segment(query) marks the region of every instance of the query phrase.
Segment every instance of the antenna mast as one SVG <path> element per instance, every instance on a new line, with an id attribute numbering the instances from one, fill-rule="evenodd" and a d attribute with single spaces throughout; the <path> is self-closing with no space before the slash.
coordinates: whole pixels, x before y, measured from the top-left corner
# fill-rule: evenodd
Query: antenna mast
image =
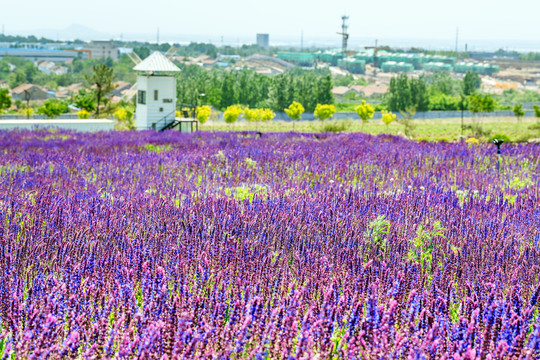
<path id="1" fill-rule="evenodd" d="M 348 22 L 349 16 L 345 15 L 343 15 L 341 19 L 342 19 L 342 31 L 336 34 L 342 35 L 342 51 L 344 54 L 347 50 L 348 40 L 349 36 L 348 29 Z"/>

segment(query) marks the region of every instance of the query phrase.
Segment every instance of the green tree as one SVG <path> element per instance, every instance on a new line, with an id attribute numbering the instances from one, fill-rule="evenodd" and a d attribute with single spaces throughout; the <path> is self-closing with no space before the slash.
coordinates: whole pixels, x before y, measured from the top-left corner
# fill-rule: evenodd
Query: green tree
<path id="1" fill-rule="evenodd" d="M 462 94 L 466 96 L 470 96 L 476 93 L 477 89 L 479 89 L 481 84 L 481 80 L 478 74 L 478 73 L 472 71 L 468 71 L 464 77 L 462 83 Z"/>
<path id="2" fill-rule="evenodd" d="M 7 89 L 0 89 L 0 113 L 8 109 L 12 106 L 12 100 L 9 94 L 9 90 Z"/>
<path id="3" fill-rule="evenodd" d="M 293 131 L 294 129 L 294 125 L 296 121 L 297 120 L 301 118 L 301 116 L 305 110 L 301 103 L 294 101 L 289 105 L 289 107 L 284 109 L 285 113 L 292 119 L 293 123 Z"/>
<path id="4" fill-rule="evenodd" d="M 538 119 L 536 120 L 540 119 L 540 106 L 536 105 L 533 105 L 533 110 L 534 108 L 535 117 Z"/>
<path id="5" fill-rule="evenodd" d="M 224 119 L 227 124 L 231 124 L 237 121 L 238 117 L 242 114 L 243 111 L 241 107 L 236 105 L 232 105 L 228 107 L 227 108 L 224 113 Z"/>
<path id="6" fill-rule="evenodd" d="M 514 115 L 515 115 L 518 121 L 520 121 L 523 117 L 525 115 L 525 111 L 523 109 L 523 105 L 521 104 L 515 104 L 513 108 Z"/>
<path id="7" fill-rule="evenodd" d="M 429 101 L 428 92 L 425 80 L 423 76 L 422 76 L 417 79 L 410 79 L 409 84 L 411 96 L 411 104 L 404 109 L 400 109 L 400 111 L 408 111 L 407 109 L 415 107 L 416 111 L 424 112 L 429 110 Z"/>
<path id="8" fill-rule="evenodd" d="M 74 98 L 74 104 L 77 108 L 85 110 L 88 112 L 92 112 L 96 110 L 96 101 L 94 95 L 86 90 L 87 89 L 81 89 L 78 93 Z"/>
<path id="9" fill-rule="evenodd" d="M 327 119 L 331 118 L 336 112 L 334 105 L 328 104 L 323 104 L 325 105 L 318 104 L 314 112 L 314 116 L 323 122 Z"/>
<path id="10" fill-rule="evenodd" d="M 369 120 L 373 118 L 375 111 L 374 107 L 369 104 L 368 105 L 364 99 L 361 104 L 355 108 L 355 110 L 358 115 L 362 120 L 362 128 Z"/>
<path id="11" fill-rule="evenodd" d="M 495 100 L 488 94 L 484 95 L 478 94 L 474 94 L 469 97 L 469 110 L 474 113 L 472 129 L 475 137 L 479 137 L 479 136 L 484 134 L 481 123 L 476 120 L 476 115 L 483 112 L 487 113 L 491 113 L 495 110 L 496 104 Z"/>
<path id="12" fill-rule="evenodd" d="M 94 92 L 96 100 L 96 118 L 99 118 L 100 112 L 100 106 L 103 105 L 106 110 L 110 101 L 108 97 L 115 87 L 114 83 L 117 77 L 113 73 L 113 69 L 104 64 L 98 64 L 93 67 L 93 72 L 91 76 L 86 76 L 86 80 L 93 86 L 95 87 Z"/>
<path id="13" fill-rule="evenodd" d="M 331 75 L 328 75 L 324 77 L 319 81 L 319 85 L 317 89 L 317 103 L 320 104 L 332 104 L 334 103 L 334 99 L 332 91 L 332 87 L 333 88 Z"/>
<path id="14" fill-rule="evenodd" d="M 389 111 L 403 111 L 408 107 L 412 105 L 412 101 L 411 92 L 407 75 L 402 73 L 400 76 L 391 78 L 390 84 L 386 99 Z"/>
<path id="15" fill-rule="evenodd" d="M 38 110 L 38 114 L 43 115 L 50 119 L 57 117 L 64 113 L 68 111 L 67 105 L 63 102 L 57 99 L 53 98 L 46 101 L 43 104 Z"/>

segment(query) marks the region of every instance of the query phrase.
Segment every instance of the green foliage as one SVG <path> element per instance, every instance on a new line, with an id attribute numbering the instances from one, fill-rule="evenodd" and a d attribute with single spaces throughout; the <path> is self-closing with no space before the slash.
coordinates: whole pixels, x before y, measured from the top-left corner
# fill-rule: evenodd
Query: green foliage
<path id="1" fill-rule="evenodd" d="M 284 109 L 285 113 L 293 120 L 297 120 L 301 118 L 301 116 L 305 110 L 303 106 L 299 102 L 293 101 L 289 106 L 289 107 Z"/>
<path id="2" fill-rule="evenodd" d="M 317 105 L 314 112 L 314 116 L 318 119 L 322 121 L 323 121 L 332 117 L 336 112 L 334 105 L 327 104 L 321 105 L 323 104 L 317 104 Z"/>
<path id="3" fill-rule="evenodd" d="M 424 77 L 430 96 L 432 96 L 436 94 L 440 94 L 452 96 L 456 96 L 460 94 L 461 90 L 461 82 L 453 79 L 449 73 L 442 72 L 438 72 L 431 75 Z"/>
<path id="4" fill-rule="evenodd" d="M 496 134 L 492 136 L 488 139 L 489 144 L 490 143 L 492 143 L 495 139 L 504 141 L 504 143 L 509 143 L 513 142 L 511 140 L 507 135 L 503 134 Z"/>
<path id="5" fill-rule="evenodd" d="M 115 87 L 114 82 L 116 80 L 116 76 L 113 73 L 113 69 L 104 64 L 94 65 L 92 75 L 86 76 L 86 80 L 95 87 L 94 93 L 96 100 L 96 118 L 99 118 L 100 114 L 100 106 L 104 105 L 106 111 L 110 101 L 108 97 Z"/>
<path id="6" fill-rule="evenodd" d="M 476 93 L 476 91 L 480 88 L 481 84 L 481 80 L 478 74 L 478 73 L 472 71 L 468 71 L 465 75 L 462 82 L 462 94 L 466 96 L 470 96 Z"/>
<path id="7" fill-rule="evenodd" d="M 364 86 L 368 84 L 368 83 L 364 78 L 354 79 L 353 75 L 349 74 L 345 75 L 338 75 L 334 77 L 333 78 L 333 82 L 334 86 L 346 86 L 359 85 Z"/>
<path id="8" fill-rule="evenodd" d="M 429 106 L 430 110 L 437 111 L 453 111 L 460 110 L 460 103 L 461 99 L 457 96 L 447 95 L 442 93 L 438 93 L 430 96 L 429 101 L 430 102 Z"/>
<path id="9" fill-rule="evenodd" d="M 503 91 L 502 95 L 498 97 L 499 102 L 512 103 L 529 103 L 540 102 L 540 93 L 531 90 L 521 89 L 523 90 L 508 89 Z"/>
<path id="10" fill-rule="evenodd" d="M 381 215 L 369 223 L 364 233 L 364 238 L 366 239 L 365 248 L 366 252 L 370 253 L 375 252 L 377 257 L 382 258 L 387 255 L 388 249 L 387 240 L 386 238 L 389 232 L 391 223 L 386 219 L 384 215 Z"/>
<path id="11" fill-rule="evenodd" d="M 211 112 L 211 108 L 208 106 L 206 105 L 202 105 L 204 106 L 198 106 L 196 109 L 196 117 L 198 121 L 202 124 L 203 124 L 209 119 Z"/>
<path id="12" fill-rule="evenodd" d="M 415 107 L 419 111 L 427 111 L 429 108 L 429 96 L 425 80 L 423 76 L 417 79 L 409 79 L 406 74 L 402 74 L 398 77 L 391 78 L 389 91 L 386 97 L 386 101 L 389 111 L 404 111 L 408 108 Z"/>
<path id="13" fill-rule="evenodd" d="M 334 104 L 334 97 L 332 92 L 332 88 L 333 88 L 331 75 L 328 75 L 319 80 L 317 90 L 317 103 L 324 104 Z"/>
<path id="14" fill-rule="evenodd" d="M 9 90 L 7 89 L 0 89 L 0 113 L 8 109 L 12 106 L 12 100 L 9 94 Z"/>
<path id="15" fill-rule="evenodd" d="M 520 60 L 533 61 L 540 61 L 540 53 L 536 52 L 530 52 L 527 54 L 520 54 L 519 56 Z"/>
<path id="16" fill-rule="evenodd" d="M 81 89 L 75 97 L 73 102 L 76 107 L 80 109 L 84 110 L 88 112 L 92 112 L 96 110 L 96 104 L 95 97 L 93 93 L 89 92 L 85 89 Z"/>
<path id="17" fill-rule="evenodd" d="M 157 145 L 149 143 L 144 145 L 144 148 L 149 152 L 157 153 L 158 154 L 164 151 L 167 151 L 171 149 L 172 148 L 171 145 L 167 144 L 168 145 Z"/>
<path id="18" fill-rule="evenodd" d="M 228 107 L 224 113 L 224 119 L 227 124 L 231 124 L 237 121 L 238 118 L 243 111 L 241 107 L 236 105 L 232 105 Z"/>
<path id="19" fill-rule="evenodd" d="M 402 118 L 398 122 L 404 126 L 405 134 L 406 136 L 411 137 L 413 136 L 413 132 L 415 127 L 413 123 L 414 117 L 416 113 L 416 109 L 414 107 L 410 107 L 405 110 L 400 112 L 402 116 Z"/>
<path id="20" fill-rule="evenodd" d="M 19 111 L 19 115 L 20 114 L 28 118 L 30 118 L 34 113 L 34 109 L 31 107 L 24 107 Z"/>
<path id="21" fill-rule="evenodd" d="M 476 94 L 469 97 L 469 110 L 475 114 L 483 112 L 491 113 L 495 110 L 496 103 L 494 99 L 488 94 L 482 95 Z"/>
<path id="22" fill-rule="evenodd" d="M 134 114 L 135 110 L 133 105 L 127 104 L 123 106 L 121 105 L 117 107 L 113 114 L 114 118 L 118 120 L 118 129 L 123 130 L 134 130 L 136 127 L 134 121 Z"/>
<path id="23" fill-rule="evenodd" d="M 50 119 L 60 116 L 63 113 L 67 113 L 68 109 L 67 105 L 63 102 L 57 99 L 53 99 L 46 100 L 43 104 L 38 110 L 38 114 L 43 115 Z"/>
<path id="24" fill-rule="evenodd" d="M 518 121 L 520 121 L 523 117 L 525 115 L 525 111 L 523 109 L 523 105 L 521 104 L 515 104 L 513 108 L 514 115 L 515 115 Z"/>
<path id="25" fill-rule="evenodd" d="M 431 273 L 432 267 L 433 253 L 436 246 L 435 240 L 440 237 L 445 238 L 443 234 L 444 230 L 439 221 L 435 221 L 431 230 L 427 230 L 423 225 L 419 226 L 416 233 L 416 237 L 412 240 L 412 244 L 407 256 L 407 260 L 420 266 L 422 272 Z"/>
<path id="26" fill-rule="evenodd" d="M 372 119 L 375 112 L 375 111 L 374 107 L 368 104 L 364 101 L 363 100 L 361 104 L 355 108 L 355 110 L 358 115 L 362 120 L 363 123 L 367 123 L 370 119 Z"/>
<path id="27" fill-rule="evenodd" d="M 325 123 L 322 129 L 322 132 L 325 132 L 338 133 L 346 131 L 350 129 L 351 125 L 350 121 L 332 121 L 334 122 L 329 122 Z"/>
<path id="28" fill-rule="evenodd" d="M 536 105 L 533 105 L 533 107 L 535 115 L 536 118 L 540 118 L 540 106 Z"/>
<path id="29" fill-rule="evenodd" d="M 252 108 L 269 108 L 276 112 L 281 112 L 294 101 L 301 103 L 307 111 L 312 112 L 321 98 L 333 98 L 331 92 L 331 81 L 329 85 L 326 71 L 312 71 L 293 69 L 273 77 L 266 76 L 249 69 L 235 70 L 228 70 L 216 68 L 209 71 L 197 65 L 179 65 L 182 69 L 178 76 L 177 87 L 177 97 L 179 103 L 188 104 L 198 104 L 202 100 L 204 104 L 211 105 L 222 110 L 231 105 L 238 104 Z M 200 93 L 207 94 L 204 98 L 200 99 Z"/>

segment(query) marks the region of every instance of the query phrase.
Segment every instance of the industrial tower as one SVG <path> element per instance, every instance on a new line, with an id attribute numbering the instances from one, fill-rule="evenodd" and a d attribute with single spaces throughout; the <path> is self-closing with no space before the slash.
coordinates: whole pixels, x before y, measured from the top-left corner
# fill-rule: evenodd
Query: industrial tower
<path id="1" fill-rule="evenodd" d="M 342 52 L 346 54 L 347 48 L 349 35 L 348 30 L 348 22 L 349 16 L 343 14 L 342 19 L 342 31 L 337 33 L 338 35 L 342 35 Z"/>

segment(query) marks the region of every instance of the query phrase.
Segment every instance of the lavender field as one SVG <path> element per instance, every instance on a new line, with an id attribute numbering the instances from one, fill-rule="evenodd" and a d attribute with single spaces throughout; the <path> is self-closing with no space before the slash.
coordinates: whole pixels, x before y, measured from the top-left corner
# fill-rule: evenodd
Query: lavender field
<path id="1" fill-rule="evenodd" d="M 196 359 L 540 359 L 540 200 L 539 195 L 540 145 L 504 145 L 500 173 L 496 169 L 495 147 L 490 144 L 478 145 L 411 142 L 398 137 L 355 134 L 328 135 L 266 134 L 262 138 L 240 133 L 121 132 L 88 134 L 37 131 L 0 133 L 0 354 L 3 359 Z"/>

